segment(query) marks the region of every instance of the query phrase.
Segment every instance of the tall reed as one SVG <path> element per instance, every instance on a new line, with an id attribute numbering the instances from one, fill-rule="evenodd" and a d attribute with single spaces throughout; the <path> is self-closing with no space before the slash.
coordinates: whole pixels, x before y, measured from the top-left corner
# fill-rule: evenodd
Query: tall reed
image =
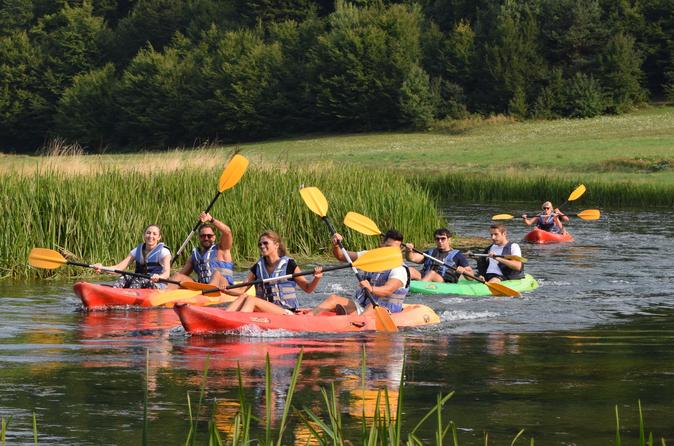
<path id="1" fill-rule="evenodd" d="M 0 277 L 22 278 L 82 274 L 77 270 L 63 267 L 52 272 L 31 270 L 27 265 L 27 255 L 32 247 L 45 247 L 71 253 L 80 261 L 109 264 L 119 262 L 141 241 L 144 228 L 151 223 L 161 225 L 163 241 L 175 251 L 216 192 L 222 166 L 199 170 L 188 169 L 171 173 L 130 171 L 110 169 L 88 175 L 77 174 L 66 176 L 47 169 L 29 174 L 6 174 L 0 182 L 0 210 L 5 218 L 5 230 L 0 233 Z M 276 168 L 250 167 L 239 184 L 223 193 L 210 212 L 231 227 L 234 235 L 233 254 L 237 262 L 247 264 L 258 256 L 257 237 L 265 229 L 274 229 L 282 236 L 291 254 L 308 257 L 328 252 L 329 236 L 320 219 L 306 207 L 298 191 L 301 185 L 319 187 L 329 201 L 329 215 L 340 231 L 344 231 L 341 219 L 350 210 L 368 215 L 385 228 L 395 227 L 411 238 L 426 239 L 433 229 L 444 224 L 437 212 L 437 206 L 426 191 L 401 176 L 354 167 L 336 167 L 326 164 L 321 166 Z M 347 230 L 344 235 L 351 248 L 372 248 L 377 241 Z"/>
<path id="2" fill-rule="evenodd" d="M 588 188 L 580 203 L 589 203 L 593 205 L 630 206 L 644 205 L 655 206 L 674 206 L 674 186 L 667 184 L 640 184 L 624 182 L 610 182 L 597 179 L 579 177 L 575 178 L 550 176 L 524 176 L 520 174 L 484 175 L 457 173 L 440 175 L 415 175 L 415 182 L 440 202 L 463 201 L 487 202 L 494 201 L 542 201 L 553 200 L 553 203 L 564 201 L 575 187 L 582 183 Z"/>

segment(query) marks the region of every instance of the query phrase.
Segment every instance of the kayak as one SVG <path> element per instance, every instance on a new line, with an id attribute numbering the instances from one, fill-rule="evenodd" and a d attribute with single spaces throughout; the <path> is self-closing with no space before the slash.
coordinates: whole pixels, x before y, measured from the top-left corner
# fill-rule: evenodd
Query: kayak
<path id="1" fill-rule="evenodd" d="M 326 312 L 318 315 L 313 315 L 310 309 L 305 309 L 294 315 L 274 314 L 259 312 L 248 312 L 226 311 L 220 308 L 194 306 L 186 304 L 178 304 L 173 308 L 178 315 L 183 326 L 188 333 L 200 335 L 233 331 L 252 326 L 264 331 L 271 330 L 284 330 L 294 332 L 305 332 L 338 333 L 372 331 L 376 330 L 375 323 L 376 316 L 372 314 L 364 315 L 351 314 L 347 315 L 338 315 Z M 405 305 L 402 312 L 390 314 L 397 327 L 415 327 L 438 323 L 440 320 L 437 314 L 427 306 L 419 304 Z"/>
<path id="2" fill-rule="evenodd" d="M 127 308 L 137 307 L 140 308 L 148 308 L 153 306 L 150 302 L 150 298 L 158 293 L 164 293 L 168 291 L 164 290 L 150 289 L 114 288 L 108 285 L 95 284 L 86 282 L 79 282 L 74 285 L 74 292 L 82 301 L 84 308 L 91 310 L 103 310 L 122 307 Z M 203 302 L 195 302 L 196 305 L 204 305 L 213 304 L 214 300 L 205 296 L 197 295 L 196 299 L 202 298 Z M 225 295 L 221 295 L 217 303 L 224 303 L 233 301 L 236 297 Z M 172 308 L 173 303 L 164 305 Z"/>
<path id="3" fill-rule="evenodd" d="M 490 296 L 492 295 L 488 287 L 482 283 L 465 279 L 461 279 L 458 283 L 447 283 L 414 281 L 410 281 L 410 293 L 437 295 L 456 295 L 479 296 Z M 533 290 L 538 287 L 538 283 L 529 273 L 522 279 L 502 281 L 501 284 L 520 292 L 525 292 Z"/>
<path id="4" fill-rule="evenodd" d="M 533 230 L 528 233 L 524 236 L 524 240 L 531 243 L 543 244 L 554 243 L 566 242 L 570 242 L 574 241 L 574 240 L 570 233 L 566 232 L 560 234 L 542 230 L 538 228 L 534 228 Z"/>

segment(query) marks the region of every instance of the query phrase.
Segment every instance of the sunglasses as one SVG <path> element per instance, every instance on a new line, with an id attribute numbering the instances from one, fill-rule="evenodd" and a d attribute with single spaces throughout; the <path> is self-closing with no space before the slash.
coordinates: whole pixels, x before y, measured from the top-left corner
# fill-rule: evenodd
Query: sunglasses
<path id="1" fill-rule="evenodd" d="M 441 237 L 435 237 L 435 240 L 438 241 L 443 241 L 448 239 L 448 237 L 443 236 Z"/>
<path id="2" fill-rule="evenodd" d="M 269 245 L 269 241 L 260 241 L 258 244 L 259 247 L 265 246 Z"/>
<path id="3" fill-rule="evenodd" d="M 199 234 L 199 237 L 204 238 L 214 238 L 215 236 L 215 234 Z"/>
<path id="4" fill-rule="evenodd" d="M 543 207 L 544 210 L 551 209 L 551 207 Z"/>

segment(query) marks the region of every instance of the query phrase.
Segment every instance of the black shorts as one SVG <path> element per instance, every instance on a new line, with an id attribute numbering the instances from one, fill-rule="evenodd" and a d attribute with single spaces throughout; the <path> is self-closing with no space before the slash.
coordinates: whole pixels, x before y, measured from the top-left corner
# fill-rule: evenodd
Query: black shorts
<path id="1" fill-rule="evenodd" d="M 502 275 L 490 273 L 486 273 L 488 274 L 485 274 L 485 281 L 488 281 L 492 279 L 493 278 L 497 278 L 503 281 L 506 278 Z"/>

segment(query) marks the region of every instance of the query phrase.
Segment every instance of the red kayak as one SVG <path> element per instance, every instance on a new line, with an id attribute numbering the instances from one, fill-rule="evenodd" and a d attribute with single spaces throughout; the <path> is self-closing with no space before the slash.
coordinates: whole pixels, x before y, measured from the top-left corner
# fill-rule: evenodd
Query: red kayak
<path id="1" fill-rule="evenodd" d="M 538 228 L 535 228 L 524 236 L 524 240 L 531 243 L 542 244 L 556 243 L 565 242 L 570 242 L 574 241 L 574 240 L 570 233 L 566 232 L 560 233 L 555 233 L 542 230 Z"/>
<path id="2" fill-rule="evenodd" d="M 254 326 L 261 330 L 285 330 L 295 332 L 358 332 L 375 330 L 375 314 L 366 315 L 353 314 L 347 315 L 338 315 L 331 313 L 324 313 L 320 315 L 314 315 L 307 309 L 295 315 L 281 315 L 258 312 L 243 312 L 227 311 L 223 309 L 210 307 L 202 307 L 184 304 L 177 304 L 174 308 L 185 330 L 191 334 L 210 334 L 238 330 L 244 327 Z M 440 319 L 434 311 L 425 305 L 413 304 L 404 306 L 403 312 L 390 314 L 397 327 L 414 327 L 438 323 Z"/>
<path id="3" fill-rule="evenodd" d="M 86 282 L 79 282 L 74 285 L 74 292 L 82 301 L 84 308 L 91 310 L 104 310 L 123 307 L 128 308 L 134 307 L 141 308 L 146 308 L 153 307 L 149 299 L 158 293 L 164 293 L 164 290 L 150 289 L 114 288 L 110 286 L 90 283 Z M 194 292 L 187 291 L 186 294 L 191 295 L 190 302 L 196 305 L 209 305 L 228 302 L 234 300 L 236 297 L 223 295 L 219 298 L 215 299 L 200 295 L 194 296 Z M 163 305 L 166 307 L 172 307 L 173 303 Z M 203 301 L 201 302 L 194 302 L 195 299 Z"/>

